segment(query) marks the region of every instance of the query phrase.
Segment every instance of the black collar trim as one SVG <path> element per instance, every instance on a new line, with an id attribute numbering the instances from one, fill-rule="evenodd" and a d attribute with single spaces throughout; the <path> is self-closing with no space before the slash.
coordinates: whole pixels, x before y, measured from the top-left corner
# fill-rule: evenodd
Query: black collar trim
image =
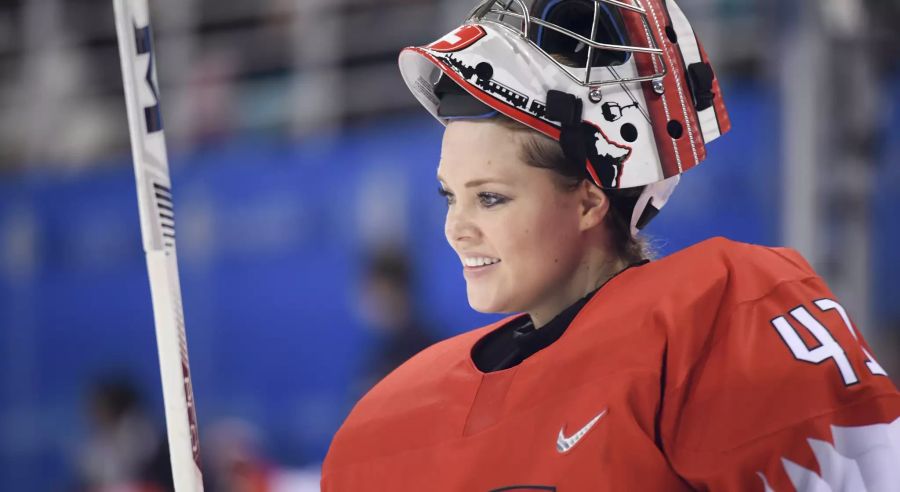
<path id="1" fill-rule="evenodd" d="M 613 278 L 633 267 L 646 264 L 650 260 L 644 260 L 627 267 L 613 276 L 596 289 L 566 308 L 540 329 L 535 328 L 530 316 L 526 315 L 518 317 L 489 333 L 476 342 L 471 351 L 472 360 L 477 368 L 484 372 L 494 372 L 512 367 L 558 340 L 587 302 Z"/>

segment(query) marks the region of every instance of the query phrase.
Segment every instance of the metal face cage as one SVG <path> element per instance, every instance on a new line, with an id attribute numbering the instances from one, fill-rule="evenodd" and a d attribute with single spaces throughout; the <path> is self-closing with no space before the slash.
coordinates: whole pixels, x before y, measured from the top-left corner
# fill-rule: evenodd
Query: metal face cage
<path id="1" fill-rule="evenodd" d="M 538 49 L 546 58 L 560 69 L 575 83 L 591 90 L 596 90 L 605 85 L 620 84 L 630 82 L 653 82 L 653 88 L 662 87 L 662 79 L 668 72 L 662 49 L 658 47 L 653 36 L 647 13 L 640 0 L 593 0 L 593 20 L 590 39 L 567 28 L 532 15 L 524 0 L 484 0 L 468 14 L 466 23 L 492 23 L 511 30 Z M 633 12 L 640 16 L 647 37 L 650 41 L 651 46 L 638 46 L 606 43 L 597 41 L 597 31 L 601 21 L 601 16 L 608 15 L 603 4 Z M 656 72 L 650 75 L 627 78 L 621 78 L 615 70 L 609 69 L 615 80 L 592 79 L 592 73 L 596 73 L 595 69 L 604 67 L 594 66 L 594 50 L 604 50 L 616 52 L 648 54 L 656 58 Z M 548 53 L 533 40 L 532 31 L 536 28 L 545 28 L 572 39 L 588 48 L 583 76 L 576 73 Z"/>

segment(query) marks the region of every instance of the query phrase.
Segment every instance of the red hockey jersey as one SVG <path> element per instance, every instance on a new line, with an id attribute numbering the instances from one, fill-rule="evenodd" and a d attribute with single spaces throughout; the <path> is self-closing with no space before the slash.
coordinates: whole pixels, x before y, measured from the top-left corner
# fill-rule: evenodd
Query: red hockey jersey
<path id="1" fill-rule="evenodd" d="M 470 353 L 475 342 L 513 317 L 438 343 L 414 357 L 381 381 L 358 403 L 335 436 L 323 467 L 322 489 L 326 492 L 365 491 L 563 491 L 796 490 L 899 491 L 900 483 L 900 396 L 831 292 L 800 255 L 789 249 L 756 246 L 715 238 L 618 275 L 591 297 L 559 339 L 512 368 L 484 374 L 474 366 Z"/>

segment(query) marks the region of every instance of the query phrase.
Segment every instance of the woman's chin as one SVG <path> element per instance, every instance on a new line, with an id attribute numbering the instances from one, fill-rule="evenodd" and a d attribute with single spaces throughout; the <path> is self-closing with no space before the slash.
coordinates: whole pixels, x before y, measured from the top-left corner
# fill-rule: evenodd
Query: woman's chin
<path id="1" fill-rule="evenodd" d="M 474 304 L 470 302 L 470 306 L 473 310 L 477 312 L 487 314 L 498 313 L 501 312 L 497 310 L 490 307 L 485 307 L 480 305 Z"/>
<path id="2" fill-rule="evenodd" d="M 477 312 L 489 314 L 492 313 L 500 313 L 513 312 L 509 308 L 506 303 L 497 302 L 497 299 L 487 299 L 483 296 L 473 295 L 471 292 L 468 296 L 468 301 L 471 308 Z"/>

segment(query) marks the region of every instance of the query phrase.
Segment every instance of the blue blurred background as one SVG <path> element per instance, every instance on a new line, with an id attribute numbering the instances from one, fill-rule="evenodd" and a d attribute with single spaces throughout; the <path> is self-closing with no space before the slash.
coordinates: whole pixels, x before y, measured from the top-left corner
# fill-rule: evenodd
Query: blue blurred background
<path id="1" fill-rule="evenodd" d="M 206 475 L 240 462 L 269 478 L 267 488 L 220 487 L 216 490 L 315 490 L 316 475 L 332 434 L 375 375 L 377 352 L 393 343 L 378 304 L 378 278 L 399 279 L 423 341 L 443 338 L 497 319 L 469 309 L 458 261 L 442 237 L 444 203 L 434 190 L 442 128 L 415 105 L 394 65 L 401 47 L 434 40 L 462 19 L 469 2 L 427 0 L 218 2 L 165 0 L 151 3 L 178 224 L 180 273 Z M 76 490 L 89 486 L 92 466 L 84 463 L 99 438 L 94 399 L 105 381 L 130 387 L 147 428 L 163 429 L 163 414 L 150 294 L 142 249 L 111 7 L 107 1 L 31 0 L 0 5 L 0 490 Z M 681 0 L 719 71 L 734 130 L 711 147 L 709 160 L 686 176 L 670 204 L 648 230 L 663 255 L 715 235 L 764 244 L 798 247 L 833 286 L 890 374 L 900 370 L 900 252 L 900 167 L 900 77 L 896 28 L 898 2 L 781 2 L 738 0 Z M 388 268 L 372 267 L 386 255 Z"/>

